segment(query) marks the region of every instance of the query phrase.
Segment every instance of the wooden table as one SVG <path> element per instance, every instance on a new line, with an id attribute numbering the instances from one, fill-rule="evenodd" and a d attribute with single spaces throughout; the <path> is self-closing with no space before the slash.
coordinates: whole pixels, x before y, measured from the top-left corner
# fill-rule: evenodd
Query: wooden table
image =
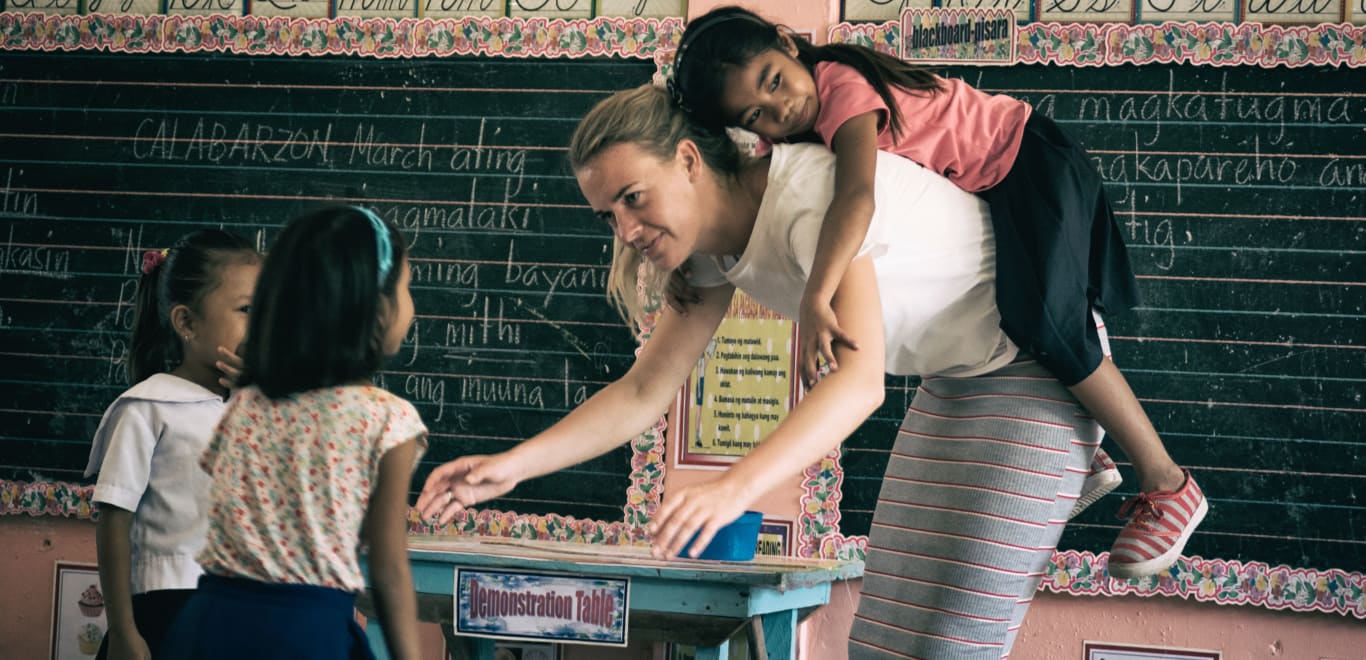
<path id="1" fill-rule="evenodd" d="M 647 548 L 481 537 L 441 536 L 413 536 L 408 543 L 420 620 L 442 623 L 453 658 L 492 660 L 494 649 L 493 639 L 453 636 L 453 595 L 455 568 L 515 570 L 631 579 L 628 638 L 675 642 L 697 646 L 697 660 L 723 660 L 728 657 L 727 641 L 743 626 L 750 626 L 756 655 L 773 660 L 794 660 L 797 624 L 806 615 L 829 600 L 832 582 L 862 576 L 863 562 L 759 556 L 747 563 L 681 559 L 665 561 L 652 558 Z M 368 633 L 373 651 L 379 659 L 389 658 L 376 619 L 369 617 Z M 357 604 L 367 616 L 374 611 L 364 596 Z M 368 576 L 367 560 L 362 554 L 362 567 Z"/>

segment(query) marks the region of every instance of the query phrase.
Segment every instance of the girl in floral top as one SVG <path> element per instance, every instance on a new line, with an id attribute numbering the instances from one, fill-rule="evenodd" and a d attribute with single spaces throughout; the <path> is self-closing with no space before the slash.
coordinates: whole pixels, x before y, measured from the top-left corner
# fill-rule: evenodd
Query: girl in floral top
<path id="1" fill-rule="evenodd" d="M 200 465 L 211 475 L 208 540 L 198 558 L 206 574 L 167 639 L 168 658 L 373 658 L 365 635 L 353 618 L 354 596 L 365 588 L 356 553 L 361 542 L 367 543 L 376 607 L 391 658 L 418 658 L 416 604 L 406 553 L 407 493 L 413 470 L 426 445 L 426 429 L 412 404 L 370 383 L 385 357 L 396 353 L 414 318 L 404 243 L 398 232 L 368 209 L 330 207 L 296 218 L 285 228 L 266 260 L 254 298 L 240 381 Z"/>

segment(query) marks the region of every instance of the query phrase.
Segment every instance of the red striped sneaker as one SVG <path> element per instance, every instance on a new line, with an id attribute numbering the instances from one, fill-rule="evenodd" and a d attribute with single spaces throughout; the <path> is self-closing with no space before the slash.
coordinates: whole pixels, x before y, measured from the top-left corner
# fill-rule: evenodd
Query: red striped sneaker
<path id="1" fill-rule="evenodd" d="M 1068 519 L 1074 518 L 1091 505 L 1115 489 L 1121 483 L 1122 478 L 1110 456 L 1101 448 L 1097 447 L 1090 463 L 1089 470 L 1081 489 L 1079 498 L 1069 514 Z"/>
<path id="2" fill-rule="evenodd" d="M 1110 576 L 1123 579 L 1143 577 L 1162 571 L 1176 562 L 1193 531 L 1205 517 L 1208 507 L 1205 496 L 1187 470 L 1183 486 L 1175 492 L 1142 493 L 1125 501 L 1119 512 L 1119 518 L 1130 520 L 1121 531 L 1110 552 L 1108 566 Z"/>

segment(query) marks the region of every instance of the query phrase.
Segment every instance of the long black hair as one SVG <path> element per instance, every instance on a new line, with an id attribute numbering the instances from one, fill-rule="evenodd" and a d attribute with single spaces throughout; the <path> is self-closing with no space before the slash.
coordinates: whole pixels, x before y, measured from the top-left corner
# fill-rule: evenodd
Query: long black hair
<path id="1" fill-rule="evenodd" d="M 393 301 L 400 269 L 406 265 L 404 241 L 395 228 L 369 211 L 352 206 L 329 206 L 302 215 L 289 222 L 269 251 L 258 280 L 249 321 L 240 386 L 255 385 L 268 397 L 279 398 L 303 391 L 352 383 L 370 378 L 384 364 L 381 296 Z M 385 242 L 389 265 L 381 280 L 381 247 Z"/>
<path id="2" fill-rule="evenodd" d="M 184 360 L 183 347 L 172 325 L 170 311 L 178 305 L 184 305 L 197 312 L 205 296 L 220 284 L 222 267 L 230 264 L 259 262 L 261 257 L 252 244 L 238 236 L 218 229 L 204 229 L 185 235 L 164 251 L 150 250 L 143 256 L 142 273 L 137 286 L 134 321 L 126 365 L 130 382 L 137 383 L 155 374 L 174 369 Z"/>
<path id="3" fill-rule="evenodd" d="M 743 8 L 727 6 L 717 8 L 689 22 L 677 50 L 671 90 L 676 100 L 700 122 L 712 128 L 719 128 L 731 123 L 721 113 L 718 101 L 722 96 L 726 79 L 732 69 L 742 68 L 755 57 L 768 50 L 784 51 L 783 32 L 780 27 Z M 872 49 L 852 44 L 813 45 L 798 34 L 787 33 L 797 47 L 797 60 L 814 74 L 816 63 L 829 61 L 847 65 L 858 71 L 878 93 L 889 109 L 889 125 L 895 138 L 900 135 L 904 121 L 892 92 L 895 86 L 911 92 L 935 93 L 943 89 L 940 80 L 929 71 Z"/>

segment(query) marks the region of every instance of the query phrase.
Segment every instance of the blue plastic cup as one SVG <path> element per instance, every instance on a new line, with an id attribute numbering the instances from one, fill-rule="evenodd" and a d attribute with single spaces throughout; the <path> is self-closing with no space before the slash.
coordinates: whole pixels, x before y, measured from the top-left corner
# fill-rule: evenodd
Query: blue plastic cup
<path id="1" fill-rule="evenodd" d="M 752 560 L 755 554 L 759 529 L 762 521 L 763 513 L 756 511 L 747 511 L 738 518 L 720 529 L 699 556 L 700 559 L 734 561 L 745 561 Z M 697 537 L 696 532 L 683 547 L 678 556 L 685 557 Z"/>

